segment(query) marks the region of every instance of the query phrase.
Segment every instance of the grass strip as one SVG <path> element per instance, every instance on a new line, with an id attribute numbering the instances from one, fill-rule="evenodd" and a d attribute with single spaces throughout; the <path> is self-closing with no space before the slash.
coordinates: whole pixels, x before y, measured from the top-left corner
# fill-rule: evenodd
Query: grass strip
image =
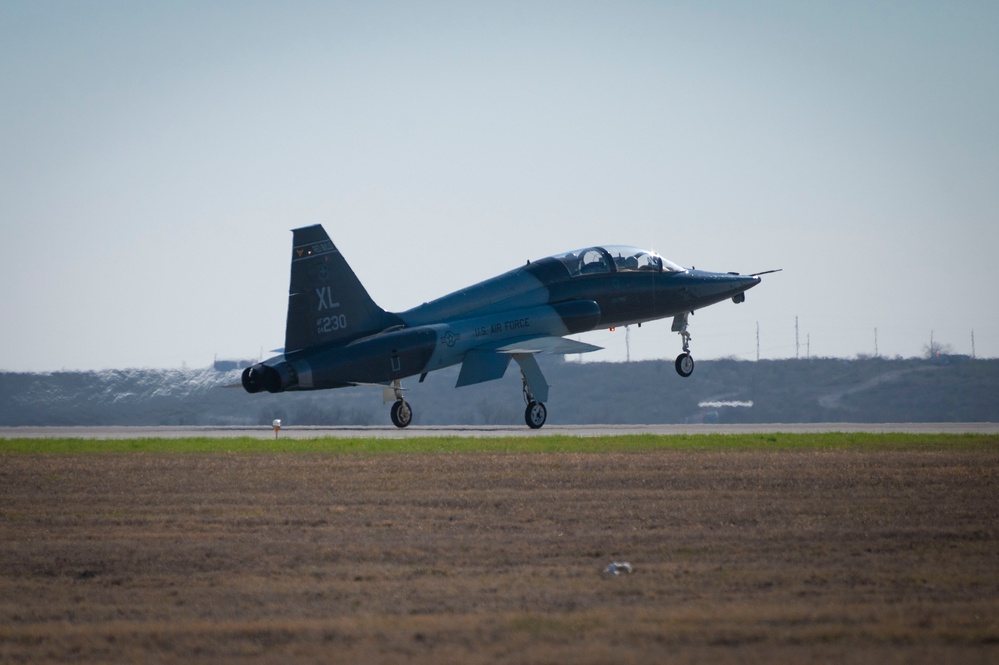
<path id="1" fill-rule="evenodd" d="M 999 451 L 999 436 L 978 434 L 844 433 L 756 433 L 738 434 L 625 435 L 588 437 L 560 436 L 502 437 L 465 437 L 347 438 L 275 439 L 246 437 L 234 438 L 196 437 L 188 438 L 77 439 L 41 438 L 0 439 L 0 454 L 174 453 L 227 454 L 271 454 L 278 453 L 345 454 L 512 453 L 595 453 L 669 451 L 854 450 L 858 449 L 915 451 L 930 450 Z"/>

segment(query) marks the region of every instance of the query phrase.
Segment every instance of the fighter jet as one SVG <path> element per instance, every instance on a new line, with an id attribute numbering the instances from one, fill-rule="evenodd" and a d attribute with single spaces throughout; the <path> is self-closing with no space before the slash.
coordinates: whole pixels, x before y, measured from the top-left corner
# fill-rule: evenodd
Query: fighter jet
<path id="1" fill-rule="evenodd" d="M 696 310 L 729 299 L 738 304 L 745 300 L 745 292 L 760 283 L 762 274 L 717 273 L 684 268 L 650 251 L 628 246 L 596 246 L 547 257 L 400 313 L 388 312 L 377 306 L 320 224 L 294 230 L 285 347 L 280 355 L 243 370 L 241 384 L 248 393 L 313 390 L 365 385 L 382 386 L 385 402 L 393 401 L 390 414 L 393 425 L 402 428 L 412 423 L 413 409 L 405 399 L 401 379 L 418 375 L 421 383 L 431 371 L 461 364 L 456 387 L 471 385 L 503 377 L 512 359 L 521 368 L 526 424 L 536 430 L 546 423 L 549 386 L 536 360 L 536 354 L 576 354 L 600 350 L 597 346 L 571 339 L 567 335 L 673 317 L 672 330 L 681 336 L 682 351 L 675 360 L 676 373 L 687 378 L 694 371 L 687 317 Z"/>

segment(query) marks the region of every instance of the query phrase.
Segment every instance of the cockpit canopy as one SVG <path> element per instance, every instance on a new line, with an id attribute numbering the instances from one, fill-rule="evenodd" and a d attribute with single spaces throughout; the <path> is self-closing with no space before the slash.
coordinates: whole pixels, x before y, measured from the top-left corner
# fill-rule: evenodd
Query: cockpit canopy
<path id="1" fill-rule="evenodd" d="M 571 276 L 615 272 L 634 272 L 639 271 L 662 272 L 683 272 L 684 268 L 652 252 L 635 247 L 625 246 L 605 246 L 603 247 L 593 247 L 569 252 L 552 257 L 565 264 Z"/>

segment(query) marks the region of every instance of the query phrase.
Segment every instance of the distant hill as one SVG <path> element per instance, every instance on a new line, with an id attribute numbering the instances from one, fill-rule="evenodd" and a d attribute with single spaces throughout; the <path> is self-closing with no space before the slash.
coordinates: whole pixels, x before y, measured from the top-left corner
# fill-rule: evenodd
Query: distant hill
<path id="1" fill-rule="evenodd" d="M 933 360 L 885 358 L 784 360 L 751 362 L 731 360 L 699 361 L 694 375 L 685 380 L 676 375 L 672 360 L 625 363 L 579 363 L 544 357 L 542 364 L 552 389 L 548 407 L 550 424 L 580 424 L 834 422 L 999 422 L 999 360 L 945 356 Z M 254 395 L 224 385 L 239 384 L 239 370 L 221 366 L 192 370 L 114 370 L 94 372 L 0 373 L 0 425 L 267 425 L 277 417 L 287 425 L 381 425 L 390 422 L 379 389 L 362 387 L 327 391 Z M 415 411 L 414 424 L 522 424 L 523 410 L 519 372 L 513 364 L 506 377 L 496 382 L 456 389 L 457 367 L 432 373 L 422 385 L 414 379 L 403 382 Z"/>

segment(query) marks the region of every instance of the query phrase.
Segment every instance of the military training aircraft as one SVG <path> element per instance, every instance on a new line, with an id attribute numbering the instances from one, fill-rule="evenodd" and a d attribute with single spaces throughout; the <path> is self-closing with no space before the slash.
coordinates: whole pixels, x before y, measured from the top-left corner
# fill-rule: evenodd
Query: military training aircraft
<path id="1" fill-rule="evenodd" d="M 675 368 L 681 377 L 690 377 L 695 365 L 689 349 L 688 316 L 692 311 L 729 299 L 739 304 L 763 274 L 716 273 L 683 268 L 648 250 L 624 246 L 592 247 L 541 259 L 403 312 L 389 313 L 376 305 L 320 224 L 294 230 L 285 344 L 282 354 L 243 370 L 242 387 L 249 393 L 324 389 L 363 385 L 382 386 L 386 402 L 394 400 L 390 419 L 399 428 L 412 422 L 413 410 L 403 395 L 401 379 L 419 374 L 421 383 L 429 372 L 461 363 L 456 387 L 500 379 L 512 359 L 518 363 L 522 375 L 526 425 L 537 430 L 546 423 L 549 387 L 534 355 L 593 352 L 601 347 L 566 338 L 567 335 L 673 317 L 672 330 L 681 335 L 683 352 L 676 357 Z"/>

